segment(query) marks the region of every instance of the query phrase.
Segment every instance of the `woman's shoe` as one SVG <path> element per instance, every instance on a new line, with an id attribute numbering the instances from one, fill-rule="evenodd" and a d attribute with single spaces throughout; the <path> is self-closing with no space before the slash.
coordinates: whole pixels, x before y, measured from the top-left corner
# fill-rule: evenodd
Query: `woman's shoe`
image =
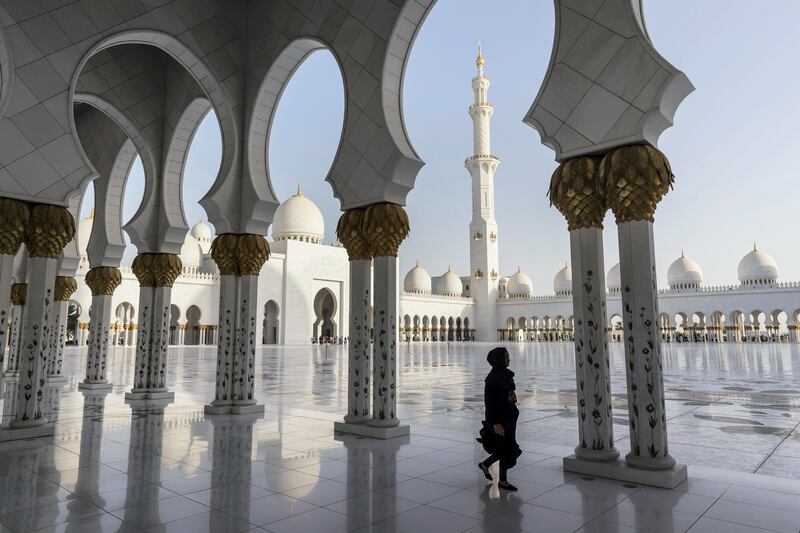
<path id="1" fill-rule="evenodd" d="M 507 481 L 501 481 L 498 483 L 498 487 L 505 490 L 512 491 L 517 491 L 518 489 Z"/>
<path id="2" fill-rule="evenodd" d="M 493 480 L 488 468 L 483 462 L 479 462 L 478 465 L 479 469 L 483 472 L 487 480 Z"/>

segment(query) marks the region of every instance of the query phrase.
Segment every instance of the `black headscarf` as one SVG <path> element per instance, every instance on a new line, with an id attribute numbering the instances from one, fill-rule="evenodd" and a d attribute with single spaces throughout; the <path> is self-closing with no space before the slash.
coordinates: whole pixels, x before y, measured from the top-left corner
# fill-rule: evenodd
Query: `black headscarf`
<path id="1" fill-rule="evenodd" d="M 506 369 L 505 356 L 508 350 L 504 347 L 496 347 L 489 352 L 487 356 L 487 360 L 491 366 L 495 369 Z"/>

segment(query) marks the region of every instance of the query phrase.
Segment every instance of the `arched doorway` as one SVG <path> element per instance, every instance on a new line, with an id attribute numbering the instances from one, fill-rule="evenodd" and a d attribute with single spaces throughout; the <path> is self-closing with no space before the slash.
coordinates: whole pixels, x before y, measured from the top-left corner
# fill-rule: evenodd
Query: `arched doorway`
<path id="1" fill-rule="evenodd" d="M 338 335 L 337 325 L 334 319 L 336 312 L 336 300 L 333 293 L 329 289 L 325 288 L 317 292 L 314 301 L 315 320 L 313 324 L 313 335 L 315 338 L 324 337 L 333 337 Z"/>
<path id="2" fill-rule="evenodd" d="M 264 316 L 262 340 L 262 344 L 278 344 L 279 313 L 279 308 L 277 304 L 274 300 L 269 300 L 264 307 Z"/>
<path id="3" fill-rule="evenodd" d="M 196 345 L 201 344 L 201 333 L 200 328 L 201 310 L 195 305 L 191 305 L 186 312 L 186 317 L 187 323 L 185 333 L 185 339 L 184 344 L 191 345 Z"/>

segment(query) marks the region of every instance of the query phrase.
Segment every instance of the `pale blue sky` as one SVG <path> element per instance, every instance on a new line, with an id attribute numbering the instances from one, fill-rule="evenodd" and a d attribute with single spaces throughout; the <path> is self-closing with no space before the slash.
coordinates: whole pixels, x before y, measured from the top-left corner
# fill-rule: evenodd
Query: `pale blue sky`
<path id="1" fill-rule="evenodd" d="M 665 286 L 667 266 L 684 250 L 702 266 L 706 285 L 736 283 L 736 264 L 755 242 L 778 262 L 782 280 L 800 280 L 800 259 L 792 226 L 800 197 L 794 155 L 800 147 L 796 126 L 800 115 L 796 101 L 799 72 L 790 59 L 800 54 L 795 20 L 800 19 L 800 1 L 772 0 L 768 11 L 761 3 L 744 0 L 652 0 L 644 2 L 648 29 L 658 51 L 690 77 L 697 90 L 679 107 L 674 127 L 665 132 L 658 146 L 670 157 L 677 184 L 658 207 L 655 225 L 659 283 Z M 484 42 L 487 75 L 491 78 L 490 98 L 496 109 L 492 125 L 492 150 L 503 159 L 495 178 L 502 272 L 507 275 L 519 265 L 533 278 L 535 294 L 551 293 L 553 276 L 569 257 L 568 235 L 563 217 L 547 204 L 546 191 L 554 167 L 553 152 L 540 144 L 538 133 L 521 122 L 536 94 L 549 59 L 553 30 L 553 6 L 546 0 L 505 0 L 489 11 L 484 0 L 439 0 L 417 38 L 407 70 L 404 91 L 404 114 L 411 141 L 425 163 L 407 203 L 413 230 L 399 252 L 403 273 L 417 260 L 435 276 L 452 266 L 459 274 L 468 275 L 468 225 L 470 218 L 470 179 L 462 160 L 471 153 L 471 127 L 467 109 L 470 103 L 476 40 Z M 270 144 L 270 171 L 278 198 L 287 199 L 299 184 L 324 212 L 327 242 L 333 240 L 340 207 L 325 179 L 341 133 L 343 93 L 338 67 L 327 52 L 316 52 L 299 68 L 280 102 Z M 188 159 L 183 201 L 190 225 L 205 216 L 197 201 L 209 188 L 219 165 L 219 133 L 212 115 L 199 128 Z M 124 204 L 126 218 L 135 212 L 142 190 L 141 166 L 132 173 Z M 607 269 L 617 261 L 616 227 L 609 215 L 605 234 Z"/>

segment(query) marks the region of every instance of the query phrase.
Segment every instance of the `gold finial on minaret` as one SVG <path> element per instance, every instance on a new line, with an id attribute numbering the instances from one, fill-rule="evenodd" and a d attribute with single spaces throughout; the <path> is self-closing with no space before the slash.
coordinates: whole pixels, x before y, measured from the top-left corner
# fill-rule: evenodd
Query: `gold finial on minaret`
<path id="1" fill-rule="evenodd" d="M 297 193 L 293 196 L 300 196 L 302 195 L 301 188 L 300 184 L 298 182 L 296 192 Z"/>
<path id="2" fill-rule="evenodd" d="M 485 61 L 482 54 L 482 46 L 480 41 L 478 41 L 478 55 L 475 62 L 478 69 L 478 72 L 479 76 L 483 74 L 483 67 L 485 63 Z"/>

